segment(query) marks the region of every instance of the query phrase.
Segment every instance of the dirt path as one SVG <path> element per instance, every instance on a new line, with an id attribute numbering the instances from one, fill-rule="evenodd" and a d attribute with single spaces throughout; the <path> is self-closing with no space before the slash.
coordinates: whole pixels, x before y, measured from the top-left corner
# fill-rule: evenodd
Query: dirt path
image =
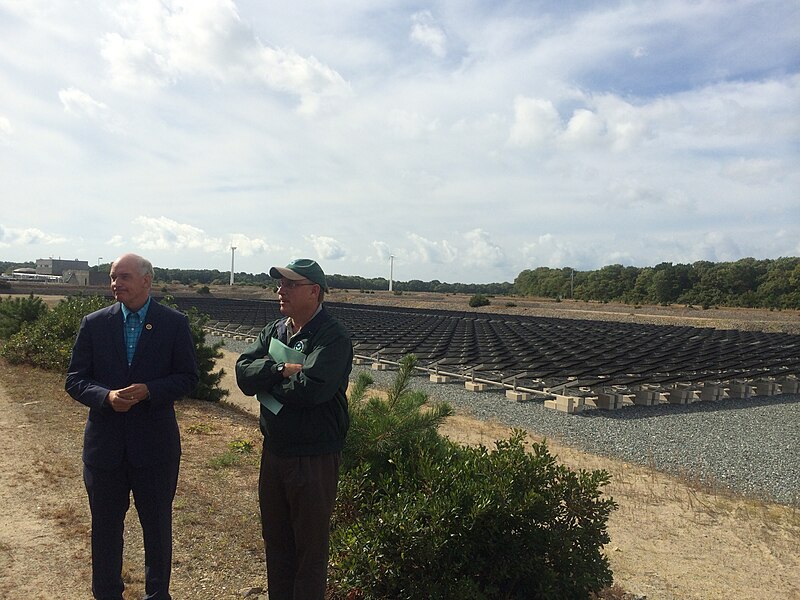
<path id="1" fill-rule="evenodd" d="M 645 468 L 589 455 L 551 443 L 551 451 L 572 468 L 607 469 L 613 477 L 609 492 L 620 505 L 608 524 L 612 540 L 607 549 L 616 581 L 628 591 L 652 600 L 705 599 L 800 600 L 800 511 L 782 506 L 758 503 L 698 489 Z M 30 374 L 7 368 L 0 369 L 3 383 L 0 387 L 0 599 L 89 599 L 88 511 L 80 475 L 80 455 L 85 409 L 65 396 L 42 398 L 26 396 Z M 176 506 L 174 596 L 184 600 L 242 597 L 242 588 L 263 585 L 263 559 L 257 532 L 255 489 L 257 456 L 227 470 L 209 467 L 233 439 L 259 440 L 255 418 L 229 408 L 191 401 L 177 406 L 184 440 L 184 456 Z M 442 428 L 445 434 L 464 443 L 491 445 L 509 432 L 502 424 L 481 422 L 458 414 Z M 141 547 L 134 510 L 126 530 L 127 599 L 141 597 Z M 242 396 L 234 386 L 230 400 L 246 412 L 255 412 L 254 400 Z M 233 385 L 233 355 L 225 354 L 226 385 Z M 57 376 L 43 375 L 51 388 L 59 383 Z"/>
<path id="2" fill-rule="evenodd" d="M 54 520 L 72 519 L 76 523 L 70 531 L 87 532 L 87 515 L 74 514 L 72 506 L 78 506 L 76 485 L 62 481 L 66 474 L 60 466 L 50 463 L 49 458 L 60 462 L 63 455 L 48 452 L 47 436 L 51 432 L 30 419 L 38 407 L 33 404 L 12 402 L 6 389 L 0 385 L 0 598 L 24 598 L 48 600 L 55 598 L 83 599 L 91 597 L 86 584 L 90 576 L 88 536 L 72 536 L 54 525 Z M 69 468 L 72 475 L 80 472 L 80 454 Z"/>

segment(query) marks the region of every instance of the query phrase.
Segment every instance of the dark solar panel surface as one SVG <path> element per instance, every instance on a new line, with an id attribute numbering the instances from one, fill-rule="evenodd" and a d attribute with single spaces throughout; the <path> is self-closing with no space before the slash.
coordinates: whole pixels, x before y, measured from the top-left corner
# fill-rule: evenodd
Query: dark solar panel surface
<path id="1" fill-rule="evenodd" d="M 680 326 L 636 324 L 602 321 L 472 313 L 457 311 L 407 309 L 326 302 L 326 308 L 351 331 L 356 354 L 395 362 L 410 352 L 418 357 L 420 366 L 497 381 L 515 378 L 518 386 L 535 385 L 543 380 L 549 387 L 560 382 L 577 381 L 587 387 L 659 385 L 739 380 L 800 375 L 800 335 Z M 211 317 L 209 325 L 239 334 L 254 336 L 270 321 L 280 317 L 277 301 L 182 297 L 175 300 L 183 311 L 192 306 Z"/>

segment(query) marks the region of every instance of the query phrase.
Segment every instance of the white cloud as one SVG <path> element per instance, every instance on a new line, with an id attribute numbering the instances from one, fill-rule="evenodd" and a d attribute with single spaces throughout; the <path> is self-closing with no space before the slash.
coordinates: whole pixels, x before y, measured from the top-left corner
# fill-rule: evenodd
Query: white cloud
<path id="1" fill-rule="evenodd" d="M 509 135 L 509 143 L 515 146 L 525 147 L 542 145 L 553 140 L 558 133 L 560 125 L 558 111 L 549 99 L 517 97 L 514 102 L 514 109 L 515 119 Z"/>
<path id="2" fill-rule="evenodd" d="M 466 247 L 462 253 L 463 261 L 465 265 L 478 267 L 479 268 L 504 266 L 506 263 L 506 257 L 502 248 L 498 245 L 491 241 L 488 233 L 479 228 L 468 232 L 463 236 L 466 243 Z"/>
<path id="3" fill-rule="evenodd" d="M 612 181 L 609 187 L 609 202 L 627 209 L 636 208 L 643 208 L 649 205 L 657 205 L 662 204 L 664 199 L 660 190 L 654 188 L 636 180 L 629 179 L 622 181 Z"/>
<path id="4" fill-rule="evenodd" d="M 394 109 L 388 112 L 388 124 L 389 130 L 397 136 L 409 140 L 413 140 L 419 138 L 424 135 L 435 132 L 438 127 L 438 120 L 426 120 L 418 113 L 400 109 Z"/>
<path id="5" fill-rule="evenodd" d="M 425 10 L 413 14 L 411 18 L 412 24 L 411 32 L 409 36 L 412 41 L 424 47 L 437 57 L 442 58 L 446 55 L 447 37 L 443 29 L 437 24 L 435 19 L 430 11 Z"/>
<path id="6" fill-rule="evenodd" d="M 590 248 L 584 247 L 577 248 L 569 238 L 547 233 L 537 237 L 534 241 L 525 243 L 522 248 L 522 254 L 525 264 L 535 267 L 542 266 L 553 268 L 560 268 L 568 266 L 580 269 L 585 263 L 585 254 L 593 252 Z"/>
<path id="7" fill-rule="evenodd" d="M 107 33 L 101 41 L 101 55 L 107 61 L 110 75 L 113 82 L 119 87 L 151 92 L 170 83 L 170 77 L 164 68 L 165 59 L 139 40 L 123 38 L 119 33 Z"/>
<path id="8" fill-rule="evenodd" d="M 133 242 L 139 247 L 146 250 L 165 251 L 185 251 L 198 250 L 204 253 L 229 253 L 232 245 L 236 247 L 236 256 L 248 257 L 279 250 L 279 246 L 271 245 L 261 238 L 253 238 L 241 233 L 237 233 L 220 236 L 209 235 L 206 231 L 193 225 L 178 222 L 164 216 L 158 217 L 141 216 L 134 219 L 134 224 L 137 228 L 137 233 L 132 236 Z"/>
<path id="9" fill-rule="evenodd" d="M 11 122 L 9 119 L 1 115 L 0 116 L 0 139 L 11 136 L 14 132 Z"/>
<path id="10" fill-rule="evenodd" d="M 41 245 L 54 245 L 66 242 L 68 238 L 55 234 L 46 233 L 40 229 L 35 227 L 25 228 L 8 228 L 0 225 L 0 247 L 17 247 Z"/>
<path id="11" fill-rule="evenodd" d="M 336 260 L 344 258 L 347 254 L 340 242 L 332 237 L 309 235 L 306 239 L 311 243 L 318 257 L 325 260 Z"/>
<path id="12" fill-rule="evenodd" d="M 363 3 L 283 4 L 213 0 L 145 0 L 79 4 L 33 0 L 2 5 L 14 22 L 0 37 L 0 170 L 3 174 L 2 222 L 18 231 L 36 228 L 48 234 L 18 239 L 64 238 L 60 244 L 3 247 L 4 257 L 27 261 L 37 254 L 105 256 L 122 246 L 140 250 L 156 263 L 188 268 L 229 268 L 231 243 L 237 246 L 237 269 L 255 271 L 303 254 L 335 257 L 338 273 L 385 277 L 392 253 L 398 278 L 502 282 L 537 264 L 591 268 L 616 260 L 642 265 L 744 254 L 759 258 L 796 254 L 800 237 L 800 154 L 800 77 L 790 3 L 722 3 L 669 0 L 659 3 L 464 3 L 376 11 Z M 277 220 L 287 206 L 303 216 L 302 232 L 324 232 L 309 239 Z M 145 221 L 119 220 L 119 206 L 131 206 Z"/>
<path id="13" fill-rule="evenodd" d="M 104 104 L 93 99 L 90 95 L 75 88 L 61 89 L 58 94 L 60 100 L 66 112 L 79 116 L 85 116 L 91 118 L 102 118 L 103 114 L 107 113 L 108 107 Z"/>
<path id="14" fill-rule="evenodd" d="M 251 238 L 244 234 L 236 233 L 231 236 L 231 246 L 236 248 L 235 253 L 240 256 L 247 257 L 279 250 L 279 247 L 268 244 L 265 240 L 258 238 Z"/>
<path id="15" fill-rule="evenodd" d="M 59 90 L 58 95 L 65 112 L 79 118 L 91 121 L 96 122 L 107 130 L 113 132 L 121 133 L 123 129 L 122 125 L 117 117 L 112 113 L 107 105 L 102 102 L 96 100 L 86 93 L 74 87 Z"/>
<path id="16" fill-rule="evenodd" d="M 225 246 L 221 239 L 207 236 L 203 230 L 191 225 L 177 222 L 166 217 L 151 217 L 141 216 L 134 219 L 134 223 L 137 227 L 137 233 L 132 236 L 133 241 L 141 248 L 149 250 L 166 250 L 201 249 L 207 252 L 217 252 L 222 250 Z"/>
<path id="17" fill-rule="evenodd" d="M 458 255 L 458 250 L 445 240 L 438 242 L 432 241 L 414 233 L 409 233 L 407 237 L 412 244 L 412 248 L 404 252 L 405 262 L 419 262 L 437 264 L 448 264 L 454 262 Z"/>
<path id="18" fill-rule="evenodd" d="M 383 263 L 387 263 L 390 259 L 392 253 L 389 245 L 384 242 L 378 241 L 373 241 L 372 246 L 379 262 Z"/>
<path id="19" fill-rule="evenodd" d="M 322 63 L 313 56 L 304 57 L 289 49 L 270 47 L 262 43 L 241 19 L 234 3 L 228 0 L 147 0 L 123 3 L 117 12 L 122 32 L 108 32 L 101 40 L 101 52 L 108 64 L 112 80 L 121 87 L 153 90 L 187 78 L 200 77 L 225 84 L 236 82 L 263 84 L 274 90 L 300 97 L 299 113 L 314 115 L 325 102 L 351 96 L 350 86 L 336 70 Z"/>
<path id="20" fill-rule="evenodd" d="M 598 116 L 595 112 L 585 109 L 577 109 L 568 123 L 566 129 L 563 134 L 563 139 L 569 142 L 574 142 L 580 144 L 594 144 L 600 141 L 606 133 L 606 125 L 602 118 Z"/>
<path id="21" fill-rule="evenodd" d="M 751 185 L 759 185 L 769 183 L 782 179 L 788 170 L 783 161 L 775 159 L 759 158 L 748 158 L 741 157 L 723 164 L 721 170 L 722 175 L 736 181 Z"/>

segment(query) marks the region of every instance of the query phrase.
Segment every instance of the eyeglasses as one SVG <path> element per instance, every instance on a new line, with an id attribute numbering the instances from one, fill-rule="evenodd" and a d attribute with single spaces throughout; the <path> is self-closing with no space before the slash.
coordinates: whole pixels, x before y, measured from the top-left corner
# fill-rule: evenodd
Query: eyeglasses
<path id="1" fill-rule="evenodd" d="M 314 285 L 319 285 L 314 283 L 301 283 L 293 281 L 282 281 L 278 284 L 277 289 L 292 290 L 298 287 Z"/>

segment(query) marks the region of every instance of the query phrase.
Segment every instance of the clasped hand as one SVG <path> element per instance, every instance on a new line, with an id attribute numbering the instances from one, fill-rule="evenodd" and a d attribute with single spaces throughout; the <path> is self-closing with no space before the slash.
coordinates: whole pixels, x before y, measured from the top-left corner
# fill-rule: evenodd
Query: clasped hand
<path id="1" fill-rule="evenodd" d="M 283 376 L 284 378 L 288 378 L 298 373 L 302 370 L 303 365 L 296 363 L 287 363 L 284 365 Z"/>
<path id="2" fill-rule="evenodd" d="M 146 384 L 141 383 L 137 383 L 118 390 L 110 390 L 106 398 L 109 405 L 117 412 L 127 412 L 136 404 L 149 397 L 149 391 Z"/>

